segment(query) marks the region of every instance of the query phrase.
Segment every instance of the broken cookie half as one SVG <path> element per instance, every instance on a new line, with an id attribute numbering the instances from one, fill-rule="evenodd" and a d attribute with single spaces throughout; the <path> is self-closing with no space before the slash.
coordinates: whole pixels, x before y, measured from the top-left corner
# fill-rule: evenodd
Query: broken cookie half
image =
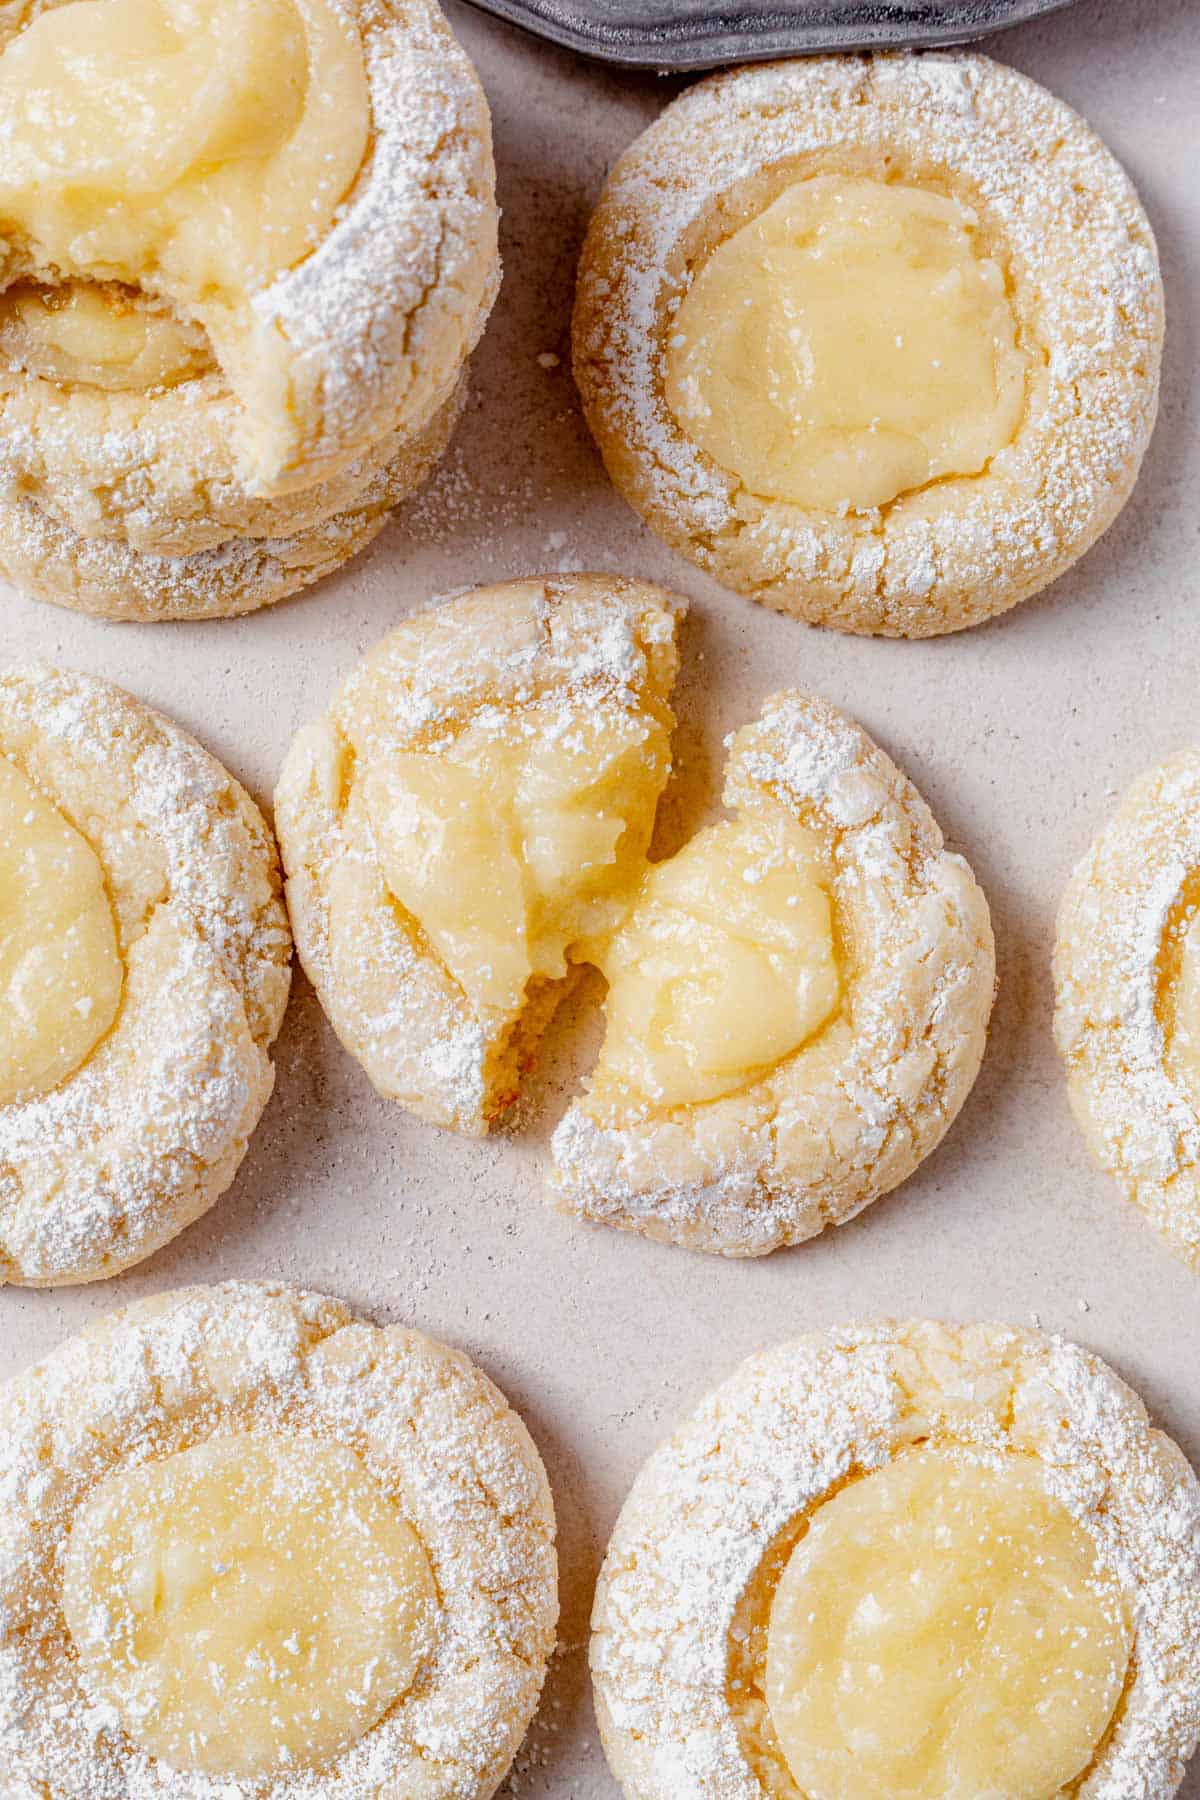
<path id="1" fill-rule="evenodd" d="M 857 724 L 820 699 L 788 691 L 768 699 L 758 720 L 733 735 L 723 797 L 733 816 L 699 834 L 672 861 L 650 867 L 628 913 L 599 956 L 609 980 L 608 1028 L 594 1076 L 555 1132 L 553 1187 L 567 1211 L 696 1248 L 732 1255 L 761 1255 L 842 1222 L 907 1178 L 939 1142 L 970 1092 L 982 1058 L 996 977 L 988 903 L 963 857 L 947 851 L 935 820 L 912 785 Z"/>
<path id="2" fill-rule="evenodd" d="M 676 621 L 684 604 L 659 589 L 607 575 L 506 583 L 452 599 L 403 622 L 354 670 L 323 718 L 299 733 L 286 760 L 275 799 L 292 913 L 299 926 L 302 962 L 337 1033 L 379 1090 L 435 1124 L 482 1134 L 517 1097 L 519 1077 L 564 990 L 580 941 L 603 935 L 617 923 L 645 868 L 657 802 L 669 774 Z"/>
<path id="3" fill-rule="evenodd" d="M 404 622 L 353 673 L 322 720 L 300 732 L 286 760 L 275 804 L 298 951 L 337 1033 L 382 1093 L 437 1124 L 480 1134 L 516 1099 L 520 1076 L 573 970 L 591 962 L 608 980 L 607 1030 L 595 1073 L 554 1136 L 553 1188 L 563 1209 L 701 1249 L 760 1255 L 840 1221 L 903 1180 L 940 1139 L 967 1095 L 980 1063 L 995 981 L 988 907 L 965 861 L 949 853 L 917 792 L 857 726 L 820 700 L 783 693 L 734 739 L 724 793 L 731 816 L 701 831 L 668 861 L 648 861 L 657 804 L 668 777 L 679 599 L 642 583 L 595 575 L 508 583 L 454 599 Z"/>

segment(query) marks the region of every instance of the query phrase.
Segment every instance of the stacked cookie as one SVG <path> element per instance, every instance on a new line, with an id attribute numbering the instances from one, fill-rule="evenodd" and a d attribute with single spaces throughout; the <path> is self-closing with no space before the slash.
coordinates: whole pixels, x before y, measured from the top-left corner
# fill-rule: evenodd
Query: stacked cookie
<path id="1" fill-rule="evenodd" d="M 0 128 L 7 148 L 0 186 L 0 570 L 34 596 L 110 617 L 148 619 L 226 616 L 266 605 L 322 577 L 370 540 L 443 452 L 463 402 L 465 369 L 497 290 L 496 208 L 488 110 L 474 71 L 431 0 L 336 7 L 323 0 L 261 8 L 224 0 L 203 15 L 173 18 L 174 38 L 156 31 L 148 3 L 79 57 L 76 8 L 52 5 L 0 52 Z M 31 88 L 46 94 L 45 112 L 27 106 Z"/>

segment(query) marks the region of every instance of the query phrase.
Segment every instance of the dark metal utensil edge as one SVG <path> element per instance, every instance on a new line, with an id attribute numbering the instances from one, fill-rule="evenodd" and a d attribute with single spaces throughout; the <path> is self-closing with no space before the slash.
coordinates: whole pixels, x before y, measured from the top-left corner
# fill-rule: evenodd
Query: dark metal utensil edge
<path id="1" fill-rule="evenodd" d="M 863 6 L 860 17 L 840 21 L 820 20 L 806 24 L 799 10 L 780 9 L 751 27 L 726 11 L 714 11 L 708 19 L 665 22 L 652 31 L 618 32 L 589 20 L 576 8 L 549 0 L 470 0 L 471 4 L 578 54 L 619 67 L 680 73 L 789 55 L 957 45 L 1027 22 L 1072 4 L 1072 0 L 963 0 L 937 8 L 940 17 L 932 18 L 929 7 Z"/>

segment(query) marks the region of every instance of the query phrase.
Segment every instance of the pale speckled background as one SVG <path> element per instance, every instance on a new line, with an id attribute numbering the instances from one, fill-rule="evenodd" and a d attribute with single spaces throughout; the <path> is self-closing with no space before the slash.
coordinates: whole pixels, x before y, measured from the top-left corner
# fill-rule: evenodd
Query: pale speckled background
<path id="1" fill-rule="evenodd" d="M 863 641 L 810 630 L 722 592 L 659 545 L 610 490 L 579 418 L 566 360 L 572 270 L 589 208 L 612 161 L 673 90 L 652 78 L 600 72 L 457 5 L 452 16 L 478 65 L 493 107 L 504 224 L 506 283 L 477 362 L 473 400 L 442 474 L 365 558 L 312 594 L 243 621 L 195 627 L 102 625 L 4 593 L 0 606 L 0 657 L 38 654 L 108 675 L 179 718 L 265 798 L 294 727 L 321 708 L 331 684 L 400 616 L 442 590 L 551 568 L 612 568 L 677 586 L 695 602 L 686 636 L 679 751 L 712 791 L 723 735 L 784 682 L 807 685 L 859 716 L 916 781 L 990 896 L 1002 984 L 982 1077 L 948 1140 L 905 1187 L 841 1231 L 759 1263 L 724 1263 L 561 1220 L 544 1209 L 539 1183 L 547 1135 L 596 1027 L 586 1008 L 555 1026 L 521 1128 L 480 1145 L 437 1133 L 382 1103 L 337 1044 L 300 977 L 279 1043 L 277 1091 L 234 1188 L 210 1215 L 133 1275 L 85 1290 L 0 1294 L 0 1373 L 14 1370 L 105 1309 L 173 1284 L 238 1276 L 283 1278 L 336 1292 L 378 1320 L 409 1319 L 475 1355 L 525 1415 L 546 1459 L 559 1507 L 564 1594 L 561 1653 L 507 1793 L 532 1800 L 614 1800 L 586 1694 L 585 1641 L 591 1586 L 615 1514 L 639 1463 L 686 1409 L 748 1351 L 803 1329 L 870 1313 L 997 1317 L 1066 1331 L 1111 1360 L 1200 1464 L 1200 1286 L 1088 1163 L 1070 1118 L 1051 1040 L 1049 962 L 1056 902 L 1068 870 L 1130 776 L 1200 733 L 1198 694 L 1200 195 L 1196 101 L 1200 8 L 1190 0 L 1091 0 L 995 41 L 995 50 L 1085 112 L 1134 175 L 1159 235 L 1170 311 L 1162 415 L 1136 496 L 1101 545 L 1047 595 L 987 627 L 926 644 Z M 1200 1800 L 1200 1764 L 1182 1792 Z"/>

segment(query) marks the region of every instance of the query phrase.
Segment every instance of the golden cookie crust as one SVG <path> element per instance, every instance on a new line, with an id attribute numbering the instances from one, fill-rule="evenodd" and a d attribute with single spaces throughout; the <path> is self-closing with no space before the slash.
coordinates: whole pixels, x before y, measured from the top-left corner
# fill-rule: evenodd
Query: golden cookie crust
<path id="1" fill-rule="evenodd" d="M 489 114 L 478 80 L 434 0 L 348 0 L 362 39 L 372 116 L 366 157 L 327 237 L 313 253 L 246 298 L 239 316 L 210 320 L 203 306 L 186 309 L 220 344 L 221 373 L 144 394 L 113 394 L 0 371 L 0 499 L 28 498 L 81 534 L 102 535 L 158 554 L 181 555 L 238 535 L 280 535 L 279 497 L 332 482 L 325 515 L 342 509 L 345 472 L 377 468 L 391 439 L 418 436 L 449 399 L 486 320 L 498 287 L 497 219 Z M 23 276 L 55 279 L 55 271 L 32 266 L 29 251 L 9 243 L 0 262 L 4 285 Z M 12 10 L 1 43 L 27 23 L 28 8 Z"/>
<path id="2" fill-rule="evenodd" d="M 0 1566 L 0 1747 L 24 1800 L 303 1800 L 488 1800 L 504 1777 L 534 1710 L 554 1638 L 557 1608 L 553 1504 L 540 1458 L 524 1426 L 492 1383 L 460 1353 L 404 1327 L 372 1328 L 334 1299 L 268 1284 L 233 1283 L 161 1294 L 105 1318 L 0 1390 L 4 1509 Z M 436 1642 L 414 1685 L 376 1726 L 324 1768 L 253 1780 L 178 1773 L 139 1750 L 83 1689 L 60 1607 L 58 1563 L 72 1518 L 96 1486 L 122 1467 L 169 1455 L 215 1436 L 251 1430 L 330 1441 L 353 1450 L 416 1527 L 431 1565 L 440 1599 Z"/>
<path id="3" fill-rule="evenodd" d="M 1155 419 L 1163 324 L 1161 281 L 1152 231 L 1129 179 L 1084 121 L 1031 80 L 980 55 L 809 58 L 739 70 L 703 81 L 672 103 L 617 164 L 593 217 L 581 259 L 574 323 L 574 366 L 585 412 L 615 486 L 667 542 L 727 586 L 788 614 L 850 632 L 921 638 L 978 623 L 1041 590 L 1073 563 L 1111 523 L 1133 487 Z M 832 172 L 910 180 L 947 193 L 976 210 L 986 251 L 1006 270 L 1019 341 L 1030 361 L 1025 415 L 1015 438 L 978 477 L 945 478 L 874 510 L 840 515 L 757 498 L 684 436 L 664 400 L 660 352 L 674 307 L 698 261 L 799 178 Z"/>
<path id="4" fill-rule="evenodd" d="M 104 871 L 125 972 L 119 1011 L 112 1027 L 74 1074 L 44 1095 L 0 1105 L 0 1282 L 46 1287 L 101 1279 L 147 1257 L 206 1211 L 232 1182 L 274 1083 L 268 1051 L 281 1023 L 290 984 L 291 944 L 273 839 L 254 802 L 219 763 L 176 725 L 106 681 L 84 674 L 37 666 L 0 671 L 0 749 L 89 842 Z"/>
<path id="5" fill-rule="evenodd" d="M 274 801 L 297 952 L 336 1033 L 381 1093 L 438 1125 L 480 1135 L 516 1097 L 521 1073 L 564 990 L 564 983 L 533 983 L 519 1015 L 500 1019 L 478 1013 L 387 887 L 365 816 L 351 807 L 356 761 L 348 722 L 368 688 L 386 695 L 384 749 L 420 749 L 455 731 L 480 712 L 519 708 L 529 699 L 555 698 L 567 723 L 594 699 L 640 715 L 649 708 L 670 719 L 667 701 L 676 671 L 675 626 L 683 603 L 660 589 L 615 575 L 576 575 L 512 581 L 451 598 L 403 622 L 342 685 L 323 718 L 299 731 L 285 759 Z M 342 924 L 334 929 L 330 905 L 337 896 Z"/>
<path id="6" fill-rule="evenodd" d="M 1061 902 L 1054 962 L 1056 998 L 1055 1035 L 1066 1066 L 1070 1103 L 1092 1155 L 1180 1257 L 1200 1272 L 1200 1112 L 1167 1055 L 1181 934 L 1200 899 L 1200 749 L 1185 750 L 1135 781 L 1074 872 Z"/>
<path id="7" fill-rule="evenodd" d="M 466 401 L 465 380 L 430 423 L 380 468 L 371 468 L 358 488 L 347 478 L 348 498 L 342 511 L 306 524 L 308 496 L 297 496 L 295 526 L 287 522 L 290 501 L 278 503 L 279 535 L 235 537 L 183 556 L 146 553 L 114 538 L 81 534 L 30 499 L 0 500 L 0 569 L 18 588 L 38 599 L 103 618 L 140 622 L 236 617 L 275 603 L 322 580 L 364 549 L 387 524 L 391 511 L 424 483 L 445 449 Z"/>
<path id="8" fill-rule="evenodd" d="M 726 768 L 724 803 L 750 816 L 779 807 L 817 834 L 827 858 L 844 992 L 838 1011 L 802 1049 L 736 1094 L 695 1105 L 661 1109 L 594 1084 L 569 1110 L 554 1134 L 551 1191 L 563 1211 L 688 1247 L 733 1256 L 763 1255 L 843 1222 L 906 1179 L 939 1142 L 966 1099 L 981 1063 L 995 983 L 994 949 L 987 903 L 963 857 L 946 851 L 940 829 L 914 787 L 858 725 L 823 700 L 787 691 L 768 700 L 759 719 L 734 735 Z"/>
<path id="9" fill-rule="evenodd" d="M 431 464 L 444 445 L 434 448 L 460 409 L 462 380 L 421 430 L 388 433 L 327 479 L 280 496 L 248 492 L 229 466 L 230 447 L 236 435 L 237 405 L 219 375 L 207 375 L 153 396 L 108 392 L 79 385 L 69 389 L 42 382 L 49 394 L 14 393 L 0 410 L 11 426 L 0 438 L 0 507 L 26 500 L 66 532 L 151 556 L 179 558 L 224 546 L 233 538 L 291 537 L 311 531 L 348 510 L 384 469 L 406 455 L 414 468 Z M 147 459 L 134 469 L 120 461 L 103 478 L 97 477 L 97 457 L 119 441 L 126 425 L 114 426 L 113 413 L 122 409 L 130 431 L 139 431 Z M 14 421 L 33 407 L 41 414 L 37 436 Z M 53 449 L 49 464 L 45 453 L 52 430 Z"/>
<path id="10" fill-rule="evenodd" d="M 1200 1730 L 1200 1485 L 1174 1442 L 1152 1427 L 1140 1399 L 1099 1359 L 1070 1343 L 999 1324 L 864 1323 L 802 1338 L 751 1357 L 699 1407 L 642 1469 L 617 1522 L 596 1592 L 591 1657 L 599 1725 L 612 1772 L 631 1800 L 801 1800 L 774 1736 L 763 1693 L 764 1627 L 775 1583 L 808 1515 L 841 1486 L 918 1442 L 984 1459 L 1007 1451 L 1038 1459 L 1054 1495 L 1095 1537 L 1102 1555 L 1136 1597 L 1136 1633 L 1127 1688 L 1089 1770 L 1063 1792 L 1087 1800 L 1164 1800 L 1177 1791 Z"/>

